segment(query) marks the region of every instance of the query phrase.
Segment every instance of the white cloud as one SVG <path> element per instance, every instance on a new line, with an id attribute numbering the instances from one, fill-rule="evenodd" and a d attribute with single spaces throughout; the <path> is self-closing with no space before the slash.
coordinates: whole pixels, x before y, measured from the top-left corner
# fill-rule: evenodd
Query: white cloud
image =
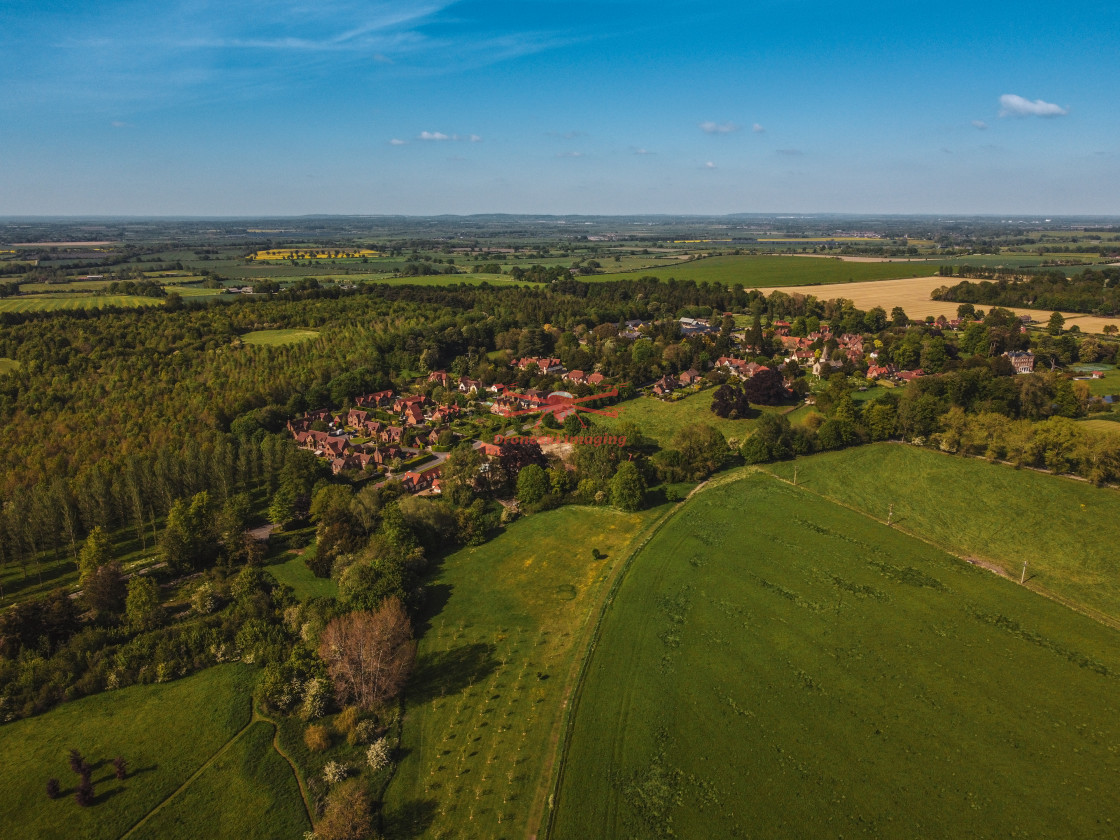
<path id="1" fill-rule="evenodd" d="M 633 154 L 638 155 L 651 155 L 656 154 L 642 147 L 638 147 L 633 149 Z"/>
<path id="2" fill-rule="evenodd" d="M 455 134 L 448 134 L 437 131 L 422 131 L 417 137 L 418 140 L 425 141 L 434 141 L 469 142 L 476 143 L 482 141 L 482 137 L 476 134 L 463 135 Z"/>
<path id="3" fill-rule="evenodd" d="M 987 123 L 981 120 L 973 120 L 971 124 L 979 130 L 985 130 L 989 127 Z"/>
<path id="4" fill-rule="evenodd" d="M 1001 109 L 999 113 L 999 117 L 1014 116 L 1038 116 L 1047 117 L 1062 116 L 1068 114 L 1068 110 L 1056 104 L 1046 102 L 1040 99 L 1032 101 L 1014 94 L 1005 94 L 1000 97 Z"/>
<path id="5" fill-rule="evenodd" d="M 388 141 L 390 145 L 397 146 L 401 146 L 406 145 L 408 141 L 397 138 L 394 138 Z"/>
<path id="6" fill-rule="evenodd" d="M 708 134 L 726 134 L 738 131 L 740 127 L 732 122 L 718 123 L 711 121 L 706 121 L 699 124 L 699 128 L 704 132 Z"/>
<path id="7" fill-rule="evenodd" d="M 756 122 L 752 126 L 752 132 L 762 134 L 760 133 L 765 133 L 766 129 L 760 124 Z"/>
<path id="8" fill-rule="evenodd" d="M 704 164 L 704 168 L 709 169 L 715 169 L 717 168 L 714 162 L 712 161 L 708 161 Z"/>

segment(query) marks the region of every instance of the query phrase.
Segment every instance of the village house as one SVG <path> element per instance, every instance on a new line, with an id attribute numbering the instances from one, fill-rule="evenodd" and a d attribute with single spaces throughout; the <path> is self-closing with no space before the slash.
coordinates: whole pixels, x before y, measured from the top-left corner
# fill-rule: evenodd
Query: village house
<path id="1" fill-rule="evenodd" d="M 687 336 L 697 334 L 708 334 L 717 332 L 717 329 L 709 324 L 707 320 L 684 317 L 679 319 L 679 323 L 682 335 Z"/>
<path id="2" fill-rule="evenodd" d="M 355 403 L 361 407 L 381 407 L 391 404 L 394 394 L 393 390 L 384 390 L 377 392 L 363 395 L 356 398 Z"/>
<path id="3" fill-rule="evenodd" d="M 564 375 L 563 380 L 572 384 L 585 384 L 587 380 L 586 374 L 581 370 L 573 370 Z"/>
<path id="4" fill-rule="evenodd" d="M 543 357 L 526 357 L 519 359 L 515 359 L 510 365 L 524 371 L 535 365 L 540 373 L 546 374 L 563 373 L 565 370 L 559 358 Z"/>
<path id="5" fill-rule="evenodd" d="M 437 383 L 446 389 L 450 387 L 451 378 L 446 371 L 440 370 L 429 373 L 427 378 L 427 382 L 432 383 Z"/>
<path id="6" fill-rule="evenodd" d="M 476 393 L 483 388 L 482 381 L 471 379 L 467 377 L 462 377 L 459 382 L 458 389 L 461 393 L 467 394 Z"/>
<path id="7" fill-rule="evenodd" d="M 894 365 L 889 365 L 881 366 L 876 364 L 872 364 L 868 368 L 866 375 L 867 380 L 876 380 L 882 378 L 890 377 L 894 372 Z"/>
<path id="8" fill-rule="evenodd" d="M 1008 358 L 1012 366 L 1017 374 L 1028 374 L 1034 372 L 1035 360 L 1035 355 L 1029 351 L 1009 351 L 1003 353 L 1003 356 Z"/>
<path id="9" fill-rule="evenodd" d="M 427 404 L 428 400 L 426 396 L 422 394 L 418 394 L 405 397 L 398 397 L 393 403 L 392 410 L 400 415 L 407 407 L 414 404 L 421 406 Z"/>
<path id="10" fill-rule="evenodd" d="M 843 367 L 843 362 L 839 360 L 825 360 L 823 358 L 815 361 L 812 367 L 812 373 L 818 377 L 829 374 L 838 368 Z"/>
<path id="11" fill-rule="evenodd" d="M 716 361 L 716 367 L 725 369 L 730 374 L 744 380 L 752 378 L 757 372 L 765 367 L 756 363 L 730 357 L 722 356 Z"/>
<path id="12" fill-rule="evenodd" d="M 682 386 L 689 386 L 697 383 L 703 379 L 702 374 L 698 371 L 692 368 L 679 375 L 679 380 Z"/>
<path id="13" fill-rule="evenodd" d="M 401 442 L 403 434 L 403 428 L 394 426 L 390 426 L 383 429 L 378 437 L 382 443 L 391 443 L 398 444 Z"/>
<path id="14" fill-rule="evenodd" d="M 384 446 L 373 450 L 370 456 L 375 464 L 379 466 L 386 466 L 393 460 L 402 457 L 402 450 L 396 446 Z"/>
<path id="15" fill-rule="evenodd" d="M 674 376 L 666 375 L 654 383 L 652 390 L 655 395 L 662 396 L 676 390 L 681 386 L 679 382 Z"/>
<path id="16" fill-rule="evenodd" d="M 602 373 L 594 372 L 587 376 L 587 385 L 596 386 L 604 382 L 606 378 Z"/>
<path id="17" fill-rule="evenodd" d="M 895 374 L 898 379 L 904 382 L 909 382 L 921 377 L 924 376 L 924 372 L 921 368 L 908 371 L 900 371 Z"/>
<path id="18" fill-rule="evenodd" d="M 425 423 L 425 418 L 423 410 L 419 404 L 414 402 L 407 405 L 401 410 L 401 419 L 406 425 L 411 426 L 421 425 Z"/>

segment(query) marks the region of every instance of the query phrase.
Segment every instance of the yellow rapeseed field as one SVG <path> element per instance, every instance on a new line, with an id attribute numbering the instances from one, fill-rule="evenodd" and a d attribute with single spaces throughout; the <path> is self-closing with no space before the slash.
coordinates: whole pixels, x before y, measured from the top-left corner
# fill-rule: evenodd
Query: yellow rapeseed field
<path id="1" fill-rule="evenodd" d="M 251 259 L 259 261 L 303 260 L 312 259 L 353 259 L 367 257 L 378 257 L 382 255 L 378 251 L 367 249 L 308 248 L 283 248 L 258 251 L 252 255 Z"/>

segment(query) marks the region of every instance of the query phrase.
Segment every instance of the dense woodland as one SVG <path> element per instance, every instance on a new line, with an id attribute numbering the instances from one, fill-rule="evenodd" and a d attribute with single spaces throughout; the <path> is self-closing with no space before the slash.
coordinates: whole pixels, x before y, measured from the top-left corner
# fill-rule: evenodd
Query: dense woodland
<path id="1" fill-rule="evenodd" d="M 1060 271 L 1048 271 L 1027 276 L 1007 271 L 999 274 L 997 280 L 965 281 L 933 291 L 933 299 L 1008 307 L 1017 307 L 1108 315 L 1120 314 L 1120 268 L 1105 267 L 1098 269 L 1087 269 L 1078 274 L 1068 277 Z M 982 274 L 960 272 L 958 276 L 986 276 Z"/>

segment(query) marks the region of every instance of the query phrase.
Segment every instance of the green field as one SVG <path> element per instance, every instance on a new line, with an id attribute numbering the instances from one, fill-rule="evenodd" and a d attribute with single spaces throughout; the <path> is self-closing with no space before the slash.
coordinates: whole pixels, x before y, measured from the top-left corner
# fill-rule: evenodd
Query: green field
<path id="1" fill-rule="evenodd" d="M 204 834 L 211 837 L 268 840 L 300 840 L 311 827 L 292 768 L 273 748 L 274 725 L 258 720 L 185 789 L 130 836 L 136 840 L 194 840 Z"/>
<path id="2" fill-rule="evenodd" d="M 654 440 L 663 448 L 669 447 L 677 431 L 686 426 L 701 423 L 714 426 L 729 440 L 734 439 L 742 442 L 754 427 L 757 417 L 739 420 L 720 418 L 710 410 L 714 389 L 708 389 L 676 401 L 663 401 L 655 397 L 643 395 L 610 407 L 619 411 L 617 419 L 595 415 L 594 422 L 607 428 L 612 428 L 623 422 L 636 424 L 646 436 Z M 763 406 L 762 411 L 784 413 L 793 411 L 796 407 L 785 406 L 773 408 Z"/>
<path id="3" fill-rule="evenodd" d="M 250 720 L 250 695 L 257 671 L 244 665 L 222 665 L 168 684 L 135 686 L 66 703 L 41 716 L 20 720 L 0 726 L 0 752 L 6 764 L 5 783 L 0 789 L 0 825 L 4 836 L 34 837 L 38 840 L 85 838 L 118 838 L 178 788 Z M 67 765 L 69 749 L 78 748 L 94 769 L 95 806 L 80 808 L 72 797 L 77 778 Z M 131 771 L 124 781 L 116 780 L 110 761 L 119 754 L 125 758 Z M 45 783 L 51 776 L 59 779 L 64 796 L 52 802 L 45 794 Z M 225 783 L 241 784 L 230 777 Z"/>
<path id="4" fill-rule="evenodd" d="M 19 369 L 20 363 L 16 360 L 5 358 L 0 358 L 0 374 L 4 374 L 12 372 Z"/>
<path id="5" fill-rule="evenodd" d="M 305 561 L 316 549 L 315 544 L 305 549 L 304 553 L 290 552 L 281 557 L 279 562 L 273 563 L 267 567 L 279 583 L 292 587 L 296 598 L 302 601 L 317 597 L 335 597 L 338 593 L 338 584 L 333 579 L 316 577 L 308 567 Z"/>
<path id="6" fill-rule="evenodd" d="M 893 503 L 893 522 L 900 528 L 958 554 L 992 561 L 1017 579 L 1026 560 L 1032 584 L 1120 621 L 1120 561 L 1116 555 L 1116 524 L 1120 519 L 1120 493 L 1082 482 L 974 459 L 947 455 L 911 446 L 877 444 L 771 466 L 774 474 L 791 479 L 796 465 L 799 485 L 884 521 Z"/>
<path id="7" fill-rule="evenodd" d="M 299 329 L 264 329 L 250 332 L 241 336 L 242 343 L 253 345 L 261 345 L 272 346 L 292 344 L 313 339 L 319 337 L 319 332 L 313 330 Z"/>
<path id="8" fill-rule="evenodd" d="M 637 556 L 606 616 L 581 689 L 549 837 L 558 840 L 594 838 L 836 838 L 1111 837 L 1120 815 L 1115 789 L 1120 780 L 1120 660 L 1115 631 L 873 520 L 758 472 L 741 478 L 709 486 L 693 496 Z"/>
<path id="9" fill-rule="evenodd" d="M 611 572 L 621 563 L 634 536 L 664 512 L 665 508 L 634 514 L 590 507 L 566 507 L 521 519 L 491 543 L 450 554 L 428 587 L 430 623 L 422 628 L 416 672 L 407 689 L 402 745 L 404 758 L 386 794 L 386 833 L 389 838 L 522 838 L 537 829 L 552 756 L 565 699 L 586 640 L 585 633 Z M 606 559 L 592 558 L 595 547 Z"/>
<path id="10" fill-rule="evenodd" d="M 0 312 L 53 311 L 117 307 L 126 308 L 136 308 L 162 305 L 162 301 L 155 298 L 125 295 L 61 294 L 44 294 L 24 295 L 0 299 Z"/>
<path id="11" fill-rule="evenodd" d="M 922 262 L 864 263 L 846 262 L 834 259 L 784 256 L 719 256 L 700 259 L 679 265 L 639 270 L 634 272 L 598 275 L 590 279 L 597 281 L 632 279 L 647 275 L 685 280 L 764 287 L 773 286 L 794 286 L 922 277 L 937 273 L 931 264 Z"/>

